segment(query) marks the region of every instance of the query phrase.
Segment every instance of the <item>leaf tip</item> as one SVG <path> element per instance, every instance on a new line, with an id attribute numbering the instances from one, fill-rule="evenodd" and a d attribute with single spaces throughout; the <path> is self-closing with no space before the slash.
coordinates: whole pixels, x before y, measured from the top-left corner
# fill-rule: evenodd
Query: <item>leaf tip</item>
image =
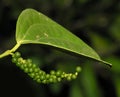
<path id="1" fill-rule="evenodd" d="M 102 60 L 103 63 L 107 65 L 111 68 L 112 66 L 112 64 L 108 62 Z"/>

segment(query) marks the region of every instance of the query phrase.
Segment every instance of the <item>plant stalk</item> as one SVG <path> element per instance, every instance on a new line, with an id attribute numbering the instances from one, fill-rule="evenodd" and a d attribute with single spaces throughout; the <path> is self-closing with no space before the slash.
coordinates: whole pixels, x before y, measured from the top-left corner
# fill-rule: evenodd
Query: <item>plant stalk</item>
<path id="1" fill-rule="evenodd" d="M 11 50 L 8 50 L 1 54 L 0 55 L 0 59 L 4 57 L 9 55 L 14 52 L 19 48 L 21 44 L 17 43 Z"/>

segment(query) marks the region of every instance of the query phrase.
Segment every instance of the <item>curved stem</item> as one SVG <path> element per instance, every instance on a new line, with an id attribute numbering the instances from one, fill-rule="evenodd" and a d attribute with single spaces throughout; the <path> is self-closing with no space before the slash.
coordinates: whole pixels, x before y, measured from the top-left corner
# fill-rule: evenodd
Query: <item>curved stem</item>
<path id="1" fill-rule="evenodd" d="M 17 43 L 11 50 L 8 50 L 1 54 L 0 53 L 0 58 L 2 58 L 9 55 L 13 52 L 14 52 L 19 48 L 21 44 Z"/>

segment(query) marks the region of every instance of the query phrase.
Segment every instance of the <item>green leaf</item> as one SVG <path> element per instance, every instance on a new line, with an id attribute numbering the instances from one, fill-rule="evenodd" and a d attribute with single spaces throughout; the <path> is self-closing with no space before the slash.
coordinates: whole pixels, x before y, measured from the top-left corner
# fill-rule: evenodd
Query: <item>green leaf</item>
<path id="1" fill-rule="evenodd" d="M 91 58 L 95 60 L 100 61 L 106 64 L 110 65 L 110 64 L 102 60 L 101 59 L 97 53 L 90 47 L 80 39 L 76 36 L 66 29 L 49 18 L 41 13 L 33 9 L 25 9 L 20 15 L 17 22 L 16 33 L 16 38 L 17 44 L 27 44 L 29 43 L 40 44 L 52 46 L 58 48 L 72 52 L 77 54 L 80 55 Z"/>

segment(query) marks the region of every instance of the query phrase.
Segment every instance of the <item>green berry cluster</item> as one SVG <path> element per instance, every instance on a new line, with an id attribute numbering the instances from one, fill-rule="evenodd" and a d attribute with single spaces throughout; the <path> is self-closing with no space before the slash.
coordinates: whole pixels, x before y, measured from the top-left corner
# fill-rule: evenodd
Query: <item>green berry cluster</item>
<path id="1" fill-rule="evenodd" d="M 33 63 L 31 59 L 26 59 L 26 60 L 22 58 L 20 53 L 18 52 L 16 52 L 12 54 L 12 62 L 14 63 L 21 69 L 31 77 L 31 78 L 39 83 L 45 83 L 43 84 L 53 83 L 60 82 L 65 79 L 69 81 L 73 79 L 76 79 L 78 74 L 78 72 L 82 71 L 81 70 L 81 68 L 79 67 L 76 68 L 76 72 L 74 73 L 66 73 L 59 70 L 57 71 L 51 70 L 50 73 L 47 73 L 39 68 L 36 64 Z"/>

